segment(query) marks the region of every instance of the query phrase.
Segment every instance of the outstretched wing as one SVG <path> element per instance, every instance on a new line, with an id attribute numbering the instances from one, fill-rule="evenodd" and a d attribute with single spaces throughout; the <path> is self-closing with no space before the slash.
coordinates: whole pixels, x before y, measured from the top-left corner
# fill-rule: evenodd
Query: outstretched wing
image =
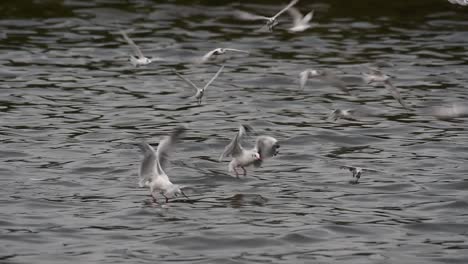
<path id="1" fill-rule="evenodd" d="M 289 4 L 275 15 L 272 18 L 273 20 L 280 16 L 283 13 L 296 4 L 299 0 L 292 0 Z"/>
<path id="2" fill-rule="evenodd" d="M 300 24 L 302 21 L 303 17 L 299 10 L 293 7 L 292 7 L 287 10 L 289 14 L 292 18 L 293 20 L 293 24 L 296 25 Z"/>
<path id="3" fill-rule="evenodd" d="M 144 58 L 144 56 L 143 54 L 139 48 L 134 42 L 133 40 L 129 38 L 125 31 L 123 31 L 121 30 L 120 32 L 123 37 L 131 47 L 134 51 L 135 55 L 140 58 Z"/>
<path id="4" fill-rule="evenodd" d="M 385 87 L 391 94 L 394 98 L 396 100 L 406 109 L 408 110 L 412 110 L 411 109 L 403 100 L 398 90 L 389 80 L 386 80 L 383 82 Z"/>
<path id="5" fill-rule="evenodd" d="M 301 90 L 303 90 L 307 82 L 309 74 L 309 70 L 305 70 L 303 71 L 299 74 L 300 78 L 300 86 Z"/>
<path id="6" fill-rule="evenodd" d="M 238 133 L 236 135 L 231 141 L 225 148 L 219 159 L 220 162 L 223 158 L 230 156 L 235 157 L 241 155 L 244 150 L 241 145 L 241 141 L 243 136 L 248 132 L 254 130 L 248 125 L 240 125 Z"/>
<path id="7" fill-rule="evenodd" d="M 262 160 L 265 159 L 270 158 L 278 154 L 278 149 L 280 146 L 275 138 L 274 138 L 270 136 L 259 136 L 256 141 L 256 148 Z"/>
<path id="8" fill-rule="evenodd" d="M 192 87 L 197 91 L 200 89 L 192 82 L 188 79 L 183 76 L 176 71 L 173 72 L 177 75 L 177 76 L 188 84 Z"/>
<path id="9" fill-rule="evenodd" d="M 155 167 L 156 169 L 156 153 L 154 149 L 147 143 L 143 142 L 137 145 L 142 151 L 144 156 L 142 161 L 140 165 L 139 173 L 140 183 L 140 187 L 143 187 L 145 182 L 151 181 L 152 177 L 156 174 Z"/>
<path id="10" fill-rule="evenodd" d="M 250 21 L 257 20 L 269 20 L 269 18 L 268 17 L 256 15 L 248 12 L 238 10 L 234 12 L 234 16 L 242 20 L 246 20 Z"/>
<path id="11" fill-rule="evenodd" d="M 221 72 L 224 68 L 224 64 L 212 78 L 204 87 L 203 90 L 204 90 L 219 76 Z"/>
<path id="12" fill-rule="evenodd" d="M 156 151 L 156 172 L 158 175 L 167 175 L 164 171 L 167 166 L 168 158 L 169 160 L 169 155 L 172 150 L 173 149 L 176 142 L 178 142 L 181 136 L 184 132 L 186 128 L 179 126 L 181 127 L 176 127 L 171 133 L 170 135 L 165 137 L 159 144 Z"/>

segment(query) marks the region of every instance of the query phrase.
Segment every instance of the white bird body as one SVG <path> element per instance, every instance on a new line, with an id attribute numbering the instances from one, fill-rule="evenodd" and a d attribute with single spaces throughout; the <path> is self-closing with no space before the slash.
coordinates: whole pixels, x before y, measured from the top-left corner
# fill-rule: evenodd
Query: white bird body
<path id="1" fill-rule="evenodd" d="M 177 127 L 170 135 L 162 139 L 156 150 L 147 143 L 141 143 L 139 146 L 143 153 L 144 157 L 141 163 L 139 173 L 140 180 L 139 185 L 140 187 L 149 186 L 151 195 L 156 203 L 156 195 L 159 193 L 165 197 L 167 202 L 169 197 L 175 197 L 181 194 L 185 196 L 180 186 L 172 183 L 164 170 L 168 159 L 169 153 L 185 130 L 183 127 Z"/>
<path id="2" fill-rule="evenodd" d="M 349 95 L 351 95 L 351 94 L 346 85 L 341 79 L 331 72 L 324 70 L 306 69 L 299 74 L 300 78 L 300 88 L 303 90 L 309 78 L 317 78 L 330 84 L 330 85 L 339 89 L 343 92 Z"/>
<path id="3" fill-rule="evenodd" d="M 142 65 L 147 65 L 153 62 L 150 58 L 144 56 L 142 52 L 132 39 L 129 38 L 125 31 L 120 31 L 120 32 L 123 37 L 134 51 L 134 57 L 132 54 L 130 57 L 130 63 L 135 67 Z"/>
<path id="4" fill-rule="evenodd" d="M 206 85 L 202 88 L 200 88 L 191 81 L 175 71 L 175 74 L 184 81 L 196 90 L 195 98 L 196 98 L 199 105 L 201 104 L 201 101 L 205 92 L 206 88 L 218 77 L 224 68 L 224 65 L 223 65 Z"/>
<path id="5" fill-rule="evenodd" d="M 292 7 L 287 10 L 290 15 L 293 19 L 293 26 L 288 30 L 291 32 L 301 32 L 306 30 L 313 26 L 309 23 L 313 17 L 314 13 L 314 10 L 308 13 L 304 16 L 300 13 L 300 11 L 293 7 Z"/>
<path id="6" fill-rule="evenodd" d="M 246 171 L 245 167 L 253 165 L 257 167 L 261 166 L 263 160 L 271 157 L 277 155 L 279 146 L 276 139 L 272 137 L 268 136 L 260 136 L 257 138 L 255 147 L 252 149 L 244 149 L 241 144 L 242 138 L 247 132 L 252 130 L 251 126 L 245 125 L 240 125 L 239 131 L 229 144 L 225 148 L 219 159 L 221 161 L 225 157 L 230 156 L 233 158 L 229 164 L 228 169 L 230 173 L 235 173 L 236 177 L 239 177 L 239 172 L 238 174 L 237 168 L 241 168 L 243 171 L 243 175 L 246 176 Z"/>
<path id="7" fill-rule="evenodd" d="M 212 57 L 224 54 L 228 51 L 243 53 L 249 54 L 249 52 L 247 51 L 237 49 L 227 48 L 217 48 L 208 52 L 203 56 L 201 57 L 200 62 L 200 63 L 204 63 L 210 60 Z"/>
<path id="8" fill-rule="evenodd" d="M 353 116 L 354 110 L 352 109 L 336 109 L 330 114 L 329 118 L 333 120 L 333 121 L 337 121 L 337 120 L 342 118 L 343 119 L 353 120 L 355 119 Z"/>

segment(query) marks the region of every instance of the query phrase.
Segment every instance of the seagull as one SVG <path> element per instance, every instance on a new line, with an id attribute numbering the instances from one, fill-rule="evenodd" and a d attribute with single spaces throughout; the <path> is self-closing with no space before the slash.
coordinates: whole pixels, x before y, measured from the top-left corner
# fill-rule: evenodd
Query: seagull
<path id="1" fill-rule="evenodd" d="M 239 130 L 235 137 L 232 140 L 225 148 L 219 159 L 219 162 L 226 157 L 230 156 L 233 158 L 229 164 L 228 169 L 230 173 L 234 172 L 237 178 L 239 178 L 239 173 L 236 168 L 241 168 L 243 171 L 243 175 L 246 176 L 247 172 L 245 168 L 251 165 L 259 168 L 262 164 L 264 159 L 270 158 L 278 154 L 278 149 L 280 146 L 275 138 L 268 136 L 261 136 L 257 137 L 255 147 L 252 149 L 244 149 L 241 144 L 242 139 L 244 135 L 248 132 L 253 131 L 252 127 L 248 125 L 240 125 Z"/>
<path id="2" fill-rule="evenodd" d="M 347 87 L 345 83 L 341 80 L 334 74 L 328 71 L 324 70 L 306 69 L 299 74 L 300 76 L 300 88 L 303 90 L 309 77 L 312 78 L 318 78 L 341 90 L 343 92 L 349 95 L 351 95 L 351 94 Z"/>
<path id="3" fill-rule="evenodd" d="M 384 73 L 380 70 L 376 68 L 370 68 L 370 71 L 368 72 L 364 72 L 362 73 L 363 77 L 363 80 L 368 84 L 374 83 L 377 82 L 383 82 L 390 79 L 390 76 Z"/>
<path id="4" fill-rule="evenodd" d="M 448 2 L 452 4 L 456 4 L 464 6 L 467 6 L 468 4 L 468 0 L 448 0 Z"/>
<path id="5" fill-rule="evenodd" d="M 387 79 L 388 80 L 383 81 L 384 86 L 391 94 L 394 98 L 396 100 L 400 103 L 400 105 L 404 107 L 407 110 L 411 110 L 411 109 L 403 100 L 397 88 Z"/>
<path id="6" fill-rule="evenodd" d="M 308 13 L 304 16 L 301 14 L 299 10 L 293 7 L 292 7 L 287 10 L 290 15 L 293 19 L 293 27 L 289 28 L 290 33 L 291 32 L 301 32 L 306 30 L 312 26 L 309 22 L 310 22 L 313 17 L 314 13 L 314 10 Z"/>
<path id="7" fill-rule="evenodd" d="M 153 62 L 152 61 L 150 58 L 145 57 L 139 47 L 135 44 L 133 40 L 129 38 L 127 34 L 123 31 L 121 30 L 120 32 L 125 40 L 126 40 L 133 50 L 136 56 L 130 55 L 130 60 L 131 64 L 135 67 L 142 65 L 147 65 Z"/>
<path id="8" fill-rule="evenodd" d="M 352 172 L 352 177 L 357 179 L 354 180 L 356 181 L 352 181 L 352 183 L 357 184 L 362 174 L 362 172 L 368 171 L 371 172 L 382 172 L 380 171 L 366 168 L 356 167 L 343 165 L 339 168 L 344 169 L 346 169 Z"/>
<path id="9" fill-rule="evenodd" d="M 226 52 L 226 51 L 230 51 L 244 53 L 249 54 L 249 52 L 247 51 L 237 49 L 227 48 L 217 48 L 213 50 L 212 50 L 207 53 L 200 59 L 200 63 L 202 63 L 206 62 L 212 58 L 212 57 L 227 53 Z"/>
<path id="10" fill-rule="evenodd" d="M 144 142 L 138 145 L 144 155 L 144 157 L 140 165 L 139 174 L 140 179 L 139 183 L 139 187 L 150 186 L 150 192 L 154 202 L 157 202 L 156 196 L 158 192 L 166 199 L 166 204 L 169 200 L 169 197 L 176 197 L 180 194 L 188 198 L 182 190 L 181 186 L 172 183 L 164 170 L 168 161 L 169 153 L 185 131 L 185 127 L 176 127 L 169 136 L 164 137 L 159 144 L 156 151 L 148 144 Z"/>
<path id="11" fill-rule="evenodd" d="M 449 120 L 451 119 L 464 117 L 468 117 L 468 107 L 458 104 L 453 104 L 449 106 L 439 107 L 433 108 L 431 111 L 431 115 L 438 119 L 443 120 Z"/>
<path id="12" fill-rule="evenodd" d="M 350 109 L 343 109 L 345 110 L 340 109 L 336 109 L 329 115 L 329 119 L 333 119 L 331 120 L 336 121 L 339 119 L 355 120 L 354 116 L 353 115 L 355 111 L 356 110 Z"/>
<path id="13" fill-rule="evenodd" d="M 300 0 L 292 0 L 288 5 L 272 17 L 267 17 L 253 14 L 243 11 L 237 11 L 236 14 L 237 17 L 244 20 L 266 20 L 266 26 L 270 32 L 272 31 L 274 26 L 278 24 L 277 18 L 286 11 L 297 3 Z"/>
<path id="14" fill-rule="evenodd" d="M 196 91 L 195 97 L 197 100 L 199 105 L 200 105 L 206 88 L 217 78 L 223 69 L 224 67 L 224 65 L 223 65 L 207 84 L 202 88 L 200 88 L 197 86 L 192 82 L 186 78 L 182 76 L 182 75 L 175 71 L 175 74 L 188 84 L 197 90 Z"/>

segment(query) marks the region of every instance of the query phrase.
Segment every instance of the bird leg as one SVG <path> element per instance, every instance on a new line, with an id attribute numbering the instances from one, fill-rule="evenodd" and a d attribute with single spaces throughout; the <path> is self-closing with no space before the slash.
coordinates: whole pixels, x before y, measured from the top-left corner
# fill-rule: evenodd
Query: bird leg
<path id="1" fill-rule="evenodd" d="M 162 194 L 165 199 L 166 203 L 170 202 L 169 201 L 169 198 L 162 193 Z"/>
<path id="2" fill-rule="evenodd" d="M 247 172 L 245 168 L 241 166 L 241 167 L 243 171 L 243 176 L 246 176 L 247 174 Z"/>
<path id="3" fill-rule="evenodd" d="M 239 179 L 239 175 L 237 170 L 235 166 L 234 168 L 234 171 L 237 179 L 238 177 Z"/>

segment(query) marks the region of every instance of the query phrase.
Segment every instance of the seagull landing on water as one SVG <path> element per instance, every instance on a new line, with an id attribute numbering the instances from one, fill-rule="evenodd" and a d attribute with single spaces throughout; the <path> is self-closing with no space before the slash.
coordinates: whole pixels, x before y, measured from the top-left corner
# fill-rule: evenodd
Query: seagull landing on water
<path id="1" fill-rule="evenodd" d="M 317 78 L 321 80 L 330 84 L 330 85 L 339 89 L 343 92 L 349 95 L 351 95 L 351 94 L 345 83 L 338 77 L 333 73 L 329 71 L 325 70 L 306 69 L 299 74 L 300 78 L 300 86 L 301 90 L 303 90 L 307 82 L 308 78 Z"/>
<path id="2" fill-rule="evenodd" d="M 370 172 L 381 172 L 381 171 L 370 169 L 365 168 L 357 167 L 343 165 L 339 168 L 348 170 L 352 173 L 352 177 L 355 178 L 355 181 L 351 181 L 352 183 L 357 184 L 363 172 L 369 171 Z"/>
<path id="3" fill-rule="evenodd" d="M 237 11 L 235 15 L 239 18 L 243 20 L 266 20 L 266 25 L 263 27 L 265 27 L 271 32 L 273 29 L 278 23 L 277 18 L 286 11 L 290 8 L 294 6 L 299 0 L 292 0 L 288 5 L 272 17 L 267 17 L 253 14 L 243 11 Z"/>
<path id="4" fill-rule="evenodd" d="M 236 177 L 239 178 L 239 173 L 236 168 L 241 168 L 243 171 L 243 175 L 246 176 L 247 172 L 245 168 L 252 165 L 256 167 L 260 167 L 264 159 L 270 158 L 277 155 L 279 151 L 277 150 L 280 146 L 275 138 L 268 136 L 261 136 L 257 137 L 255 147 L 252 149 L 244 149 L 241 144 L 243 136 L 248 132 L 253 131 L 251 127 L 247 125 L 241 125 L 238 132 L 231 142 L 225 148 L 219 159 L 219 161 L 226 157 L 230 156 L 233 158 L 229 164 L 228 169 L 230 173 L 235 173 Z"/>
<path id="5" fill-rule="evenodd" d="M 287 29 L 291 32 L 301 32 L 306 30 L 312 26 L 309 22 L 310 22 L 313 17 L 314 13 L 314 10 L 308 13 L 304 16 L 301 14 L 299 10 L 293 7 L 292 7 L 287 10 L 290 15 L 293 19 L 293 27 Z"/>
<path id="6" fill-rule="evenodd" d="M 127 42 L 133 50 L 135 56 L 131 55 L 130 58 L 130 63 L 135 67 L 143 65 L 147 65 L 151 63 L 152 63 L 152 59 L 145 57 L 139 47 L 135 44 L 133 40 L 129 38 L 125 31 L 120 30 L 120 32 L 123 37 Z"/>
<path id="7" fill-rule="evenodd" d="M 177 72 L 175 70 L 175 74 L 188 84 L 193 87 L 196 91 L 195 98 L 196 98 L 199 105 L 200 105 L 204 94 L 206 89 L 219 75 L 224 68 L 224 64 L 218 71 L 206 85 L 202 88 L 200 88 L 197 86 L 192 82 Z"/>
<path id="8" fill-rule="evenodd" d="M 143 142 L 139 146 L 143 153 L 144 157 L 140 166 L 139 175 L 140 179 L 139 184 L 140 187 L 149 186 L 151 195 L 154 202 L 157 202 L 156 196 L 158 192 L 164 197 L 167 203 L 170 198 L 182 195 L 188 198 L 184 193 L 181 186 L 172 183 L 166 173 L 165 170 L 168 160 L 169 154 L 178 140 L 186 129 L 182 127 L 176 127 L 170 135 L 162 139 L 159 144 L 156 151 L 148 144 Z"/>
<path id="9" fill-rule="evenodd" d="M 210 60 L 210 59 L 219 55 L 225 54 L 228 51 L 243 53 L 248 54 L 250 53 L 247 51 L 237 49 L 227 48 L 217 48 L 215 49 L 210 51 L 200 58 L 199 63 L 204 63 Z"/>

